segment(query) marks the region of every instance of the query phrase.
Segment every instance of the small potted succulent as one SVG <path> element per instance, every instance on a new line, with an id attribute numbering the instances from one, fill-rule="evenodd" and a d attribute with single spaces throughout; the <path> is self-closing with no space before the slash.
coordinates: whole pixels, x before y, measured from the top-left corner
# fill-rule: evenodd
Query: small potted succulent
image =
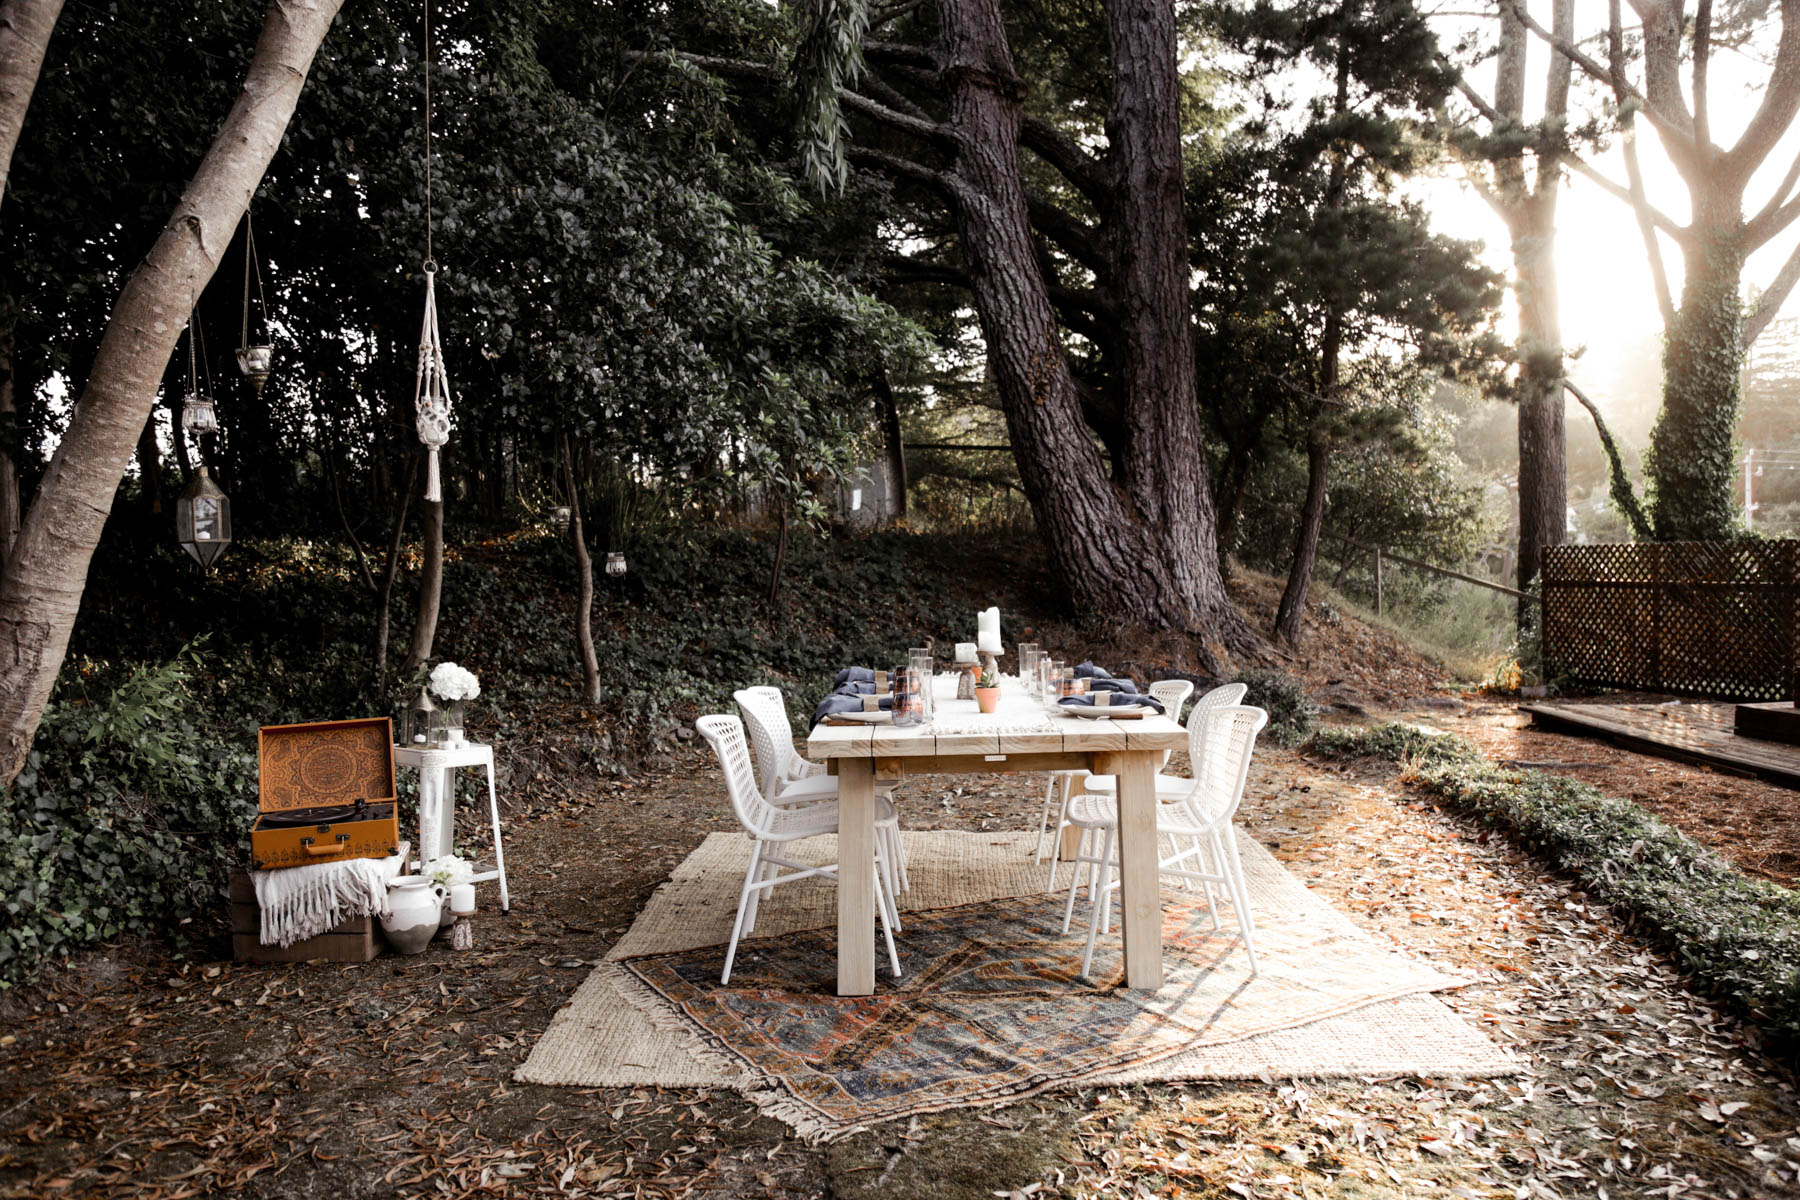
<path id="1" fill-rule="evenodd" d="M 975 688 L 975 695 L 981 713 L 994 713 L 1000 693 L 997 677 L 994 670 L 991 666 L 982 670 Z"/>

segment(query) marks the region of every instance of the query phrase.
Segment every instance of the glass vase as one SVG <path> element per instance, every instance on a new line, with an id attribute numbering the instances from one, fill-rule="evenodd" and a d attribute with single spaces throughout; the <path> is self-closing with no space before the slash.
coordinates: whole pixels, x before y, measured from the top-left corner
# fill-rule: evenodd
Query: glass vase
<path id="1" fill-rule="evenodd" d="M 461 700 L 440 700 L 432 722 L 429 741 L 434 747 L 444 749 L 460 749 L 465 745 L 464 726 L 465 702 Z"/>

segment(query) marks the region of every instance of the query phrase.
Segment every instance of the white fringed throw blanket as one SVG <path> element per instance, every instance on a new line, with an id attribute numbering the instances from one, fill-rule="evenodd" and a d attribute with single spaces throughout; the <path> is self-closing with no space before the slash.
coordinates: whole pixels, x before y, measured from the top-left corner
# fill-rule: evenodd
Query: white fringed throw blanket
<path id="1" fill-rule="evenodd" d="M 287 948 L 297 942 L 327 932 L 349 918 L 372 914 L 380 918 L 390 914 L 387 881 L 397 877 L 408 860 L 409 843 L 401 842 L 395 855 L 379 859 L 356 859 L 271 870 L 251 872 L 261 913 L 260 943 Z"/>

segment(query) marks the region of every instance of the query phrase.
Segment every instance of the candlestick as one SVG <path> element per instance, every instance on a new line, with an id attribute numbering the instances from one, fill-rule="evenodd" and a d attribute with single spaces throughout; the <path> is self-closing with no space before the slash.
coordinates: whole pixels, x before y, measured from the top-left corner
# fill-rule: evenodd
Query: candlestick
<path id="1" fill-rule="evenodd" d="M 473 913 L 476 909 L 475 888 L 473 883 L 456 883 L 450 887 L 452 912 L 459 914 Z"/>
<path id="2" fill-rule="evenodd" d="M 967 643 L 957 642 L 956 646 L 955 661 L 960 664 L 969 663 L 975 661 L 977 650 L 977 643 Z"/>
<path id="3" fill-rule="evenodd" d="M 978 614 L 978 652 L 997 654 L 1002 652 L 1000 629 L 1000 615 L 997 607 L 991 607 Z"/>

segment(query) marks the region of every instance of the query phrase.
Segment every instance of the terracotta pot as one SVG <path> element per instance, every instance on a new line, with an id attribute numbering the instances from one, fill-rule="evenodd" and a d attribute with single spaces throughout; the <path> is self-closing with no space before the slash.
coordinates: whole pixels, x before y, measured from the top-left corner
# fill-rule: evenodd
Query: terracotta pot
<path id="1" fill-rule="evenodd" d="M 1001 690 L 997 687 L 989 688 L 975 687 L 975 696 L 981 713 L 991 713 L 995 711 Z"/>
<path id="2" fill-rule="evenodd" d="M 401 954 L 416 954 L 424 951 L 439 931 L 444 907 L 428 879 L 417 875 L 402 875 L 388 882 L 391 913 L 382 918 L 382 927 L 391 946 Z"/>

